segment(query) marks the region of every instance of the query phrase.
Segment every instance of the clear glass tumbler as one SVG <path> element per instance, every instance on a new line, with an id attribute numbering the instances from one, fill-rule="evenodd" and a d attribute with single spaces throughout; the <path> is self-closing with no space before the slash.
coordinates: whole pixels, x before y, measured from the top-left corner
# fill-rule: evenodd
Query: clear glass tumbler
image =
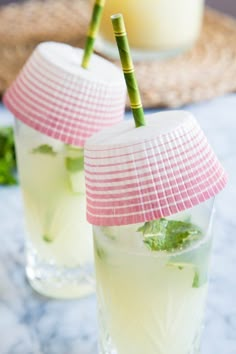
<path id="1" fill-rule="evenodd" d="M 110 57 L 118 59 L 118 51 L 114 39 L 110 16 L 117 13 L 122 13 L 124 17 L 130 45 L 134 61 L 156 59 L 161 59 L 174 56 L 187 50 L 193 46 L 198 38 L 202 27 L 202 22 L 204 6 L 204 0 L 127 0 L 107 0 L 105 4 L 99 34 L 96 45 L 98 50 Z"/>
<path id="2" fill-rule="evenodd" d="M 212 199 L 184 212 L 143 224 L 136 224 L 124 226 L 103 227 L 94 226 L 94 245 L 100 332 L 99 339 L 99 354 L 195 354 L 200 353 L 200 342 L 203 323 L 205 302 L 207 293 L 209 260 L 211 251 L 212 237 L 212 226 L 214 201 Z"/>
<path id="3" fill-rule="evenodd" d="M 92 228 L 86 221 L 86 204 L 83 159 L 83 148 L 67 145 L 60 141 L 49 137 L 33 129 L 16 119 L 15 124 L 15 134 L 17 157 L 20 182 L 23 196 L 27 235 L 26 240 L 26 255 L 27 259 L 26 272 L 29 281 L 33 288 L 44 295 L 57 298 L 70 298 L 84 296 L 94 291 Z"/>

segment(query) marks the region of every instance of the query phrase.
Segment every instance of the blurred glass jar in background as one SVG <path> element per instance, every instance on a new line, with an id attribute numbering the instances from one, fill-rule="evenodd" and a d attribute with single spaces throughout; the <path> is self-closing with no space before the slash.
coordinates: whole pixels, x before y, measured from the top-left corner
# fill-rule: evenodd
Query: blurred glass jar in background
<path id="1" fill-rule="evenodd" d="M 127 0 L 106 0 L 102 21 L 96 47 L 98 51 L 112 58 L 118 58 L 118 51 L 115 45 L 114 37 L 110 17 L 112 14 L 119 13 L 123 14 L 134 61 L 152 59 L 163 59 L 177 55 L 191 48 L 199 37 L 201 31 L 204 6 L 204 0 Z"/>

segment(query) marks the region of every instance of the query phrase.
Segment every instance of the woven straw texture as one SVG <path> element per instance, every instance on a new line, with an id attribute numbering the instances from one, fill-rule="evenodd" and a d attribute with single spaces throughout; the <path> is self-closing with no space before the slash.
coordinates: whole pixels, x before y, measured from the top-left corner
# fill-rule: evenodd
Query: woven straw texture
<path id="1" fill-rule="evenodd" d="M 89 2 L 85 0 L 29 0 L 22 3 L 9 5 L 0 7 L 0 91 L 1 93 L 9 86 L 16 76 L 23 65 L 39 42 L 52 40 L 66 43 L 77 46 L 83 47 L 90 15 Z"/>
<path id="2" fill-rule="evenodd" d="M 136 72 L 142 97 L 143 104 L 145 108 L 164 106 L 169 107 L 175 107 L 185 104 L 211 98 L 232 91 L 236 90 L 236 82 L 232 78 L 236 76 L 236 22 L 232 19 L 213 10 L 206 9 L 202 34 L 196 46 L 189 52 L 177 58 L 161 62 L 156 61 L 150 62 L 143 62 L 135 64 Z M 20 69 L 35 47 L 39 42 L 48 40 L 61 41 L 77 46 L 83 46 L 91 11 L 87 0 L 29 0 L 20 4 L 4 6 L 0 7 L 0 94 L 5 90 L 16 76 Z"/>

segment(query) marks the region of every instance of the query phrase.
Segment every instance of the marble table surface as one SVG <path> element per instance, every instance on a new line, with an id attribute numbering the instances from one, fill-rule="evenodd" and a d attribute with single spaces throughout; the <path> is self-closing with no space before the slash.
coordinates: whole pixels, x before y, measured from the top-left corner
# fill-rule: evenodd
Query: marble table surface
<path id="1" fill-rule="evenodd" d="M 19 187 L 0 187 L 0 330 L 0 354 L 97 354 L 97 337 L 96 296 L 94 295 L 78 300 L 57 301 L 48 299 L 38 295 L 31 289 L 26 280 L 24 272 L 24 232 L 22 202 Z M 194 105 L 183 107 L 194 113 L 213 147 L 229 174 L 229 182 L 227 188 L 218 196 L 215 226 L 215 238 L 211 266 L 211 273 L 206 311 L 205 326 L 202 344 L 202 354 L 236 354 L 236 209 L 235 205 L 236 197 L 236 93 Z M 0 124 L 11 122 L 11 117 L 1 104 L 0 107 Z"/>

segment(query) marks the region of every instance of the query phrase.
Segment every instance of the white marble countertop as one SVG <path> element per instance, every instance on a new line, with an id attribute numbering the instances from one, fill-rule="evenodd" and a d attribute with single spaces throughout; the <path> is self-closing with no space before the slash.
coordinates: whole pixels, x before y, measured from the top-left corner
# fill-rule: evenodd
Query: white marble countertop
<path id="1" fill-rule="evenodd" d="M 24 274 L 24 257 L 23 240 L 24 236 L 22 202 L 19 187 L 0 187 L 0 334 L 0 354 L 97 354 L 97 344 L 96 299 L 95 295 L 79 300 L 55 301 L 39 296 L 29 287 Z M 236 209 L 235 205 L 236 197 L 236 93 L 210 101 L 185 107 L 195 114 L 213 147 L 229 174 L 229 182 L 227 187 L 219 196 L 217 200 L 217 212 L 215 226 L 215 238 L 211 266 L 211 274 L 206 313 L 205 329 L 203 337 L 202 354 L 236 354 L 236 230 Z M 0 122 L 9 122 L 10 116 L 0 104 Z"/>

